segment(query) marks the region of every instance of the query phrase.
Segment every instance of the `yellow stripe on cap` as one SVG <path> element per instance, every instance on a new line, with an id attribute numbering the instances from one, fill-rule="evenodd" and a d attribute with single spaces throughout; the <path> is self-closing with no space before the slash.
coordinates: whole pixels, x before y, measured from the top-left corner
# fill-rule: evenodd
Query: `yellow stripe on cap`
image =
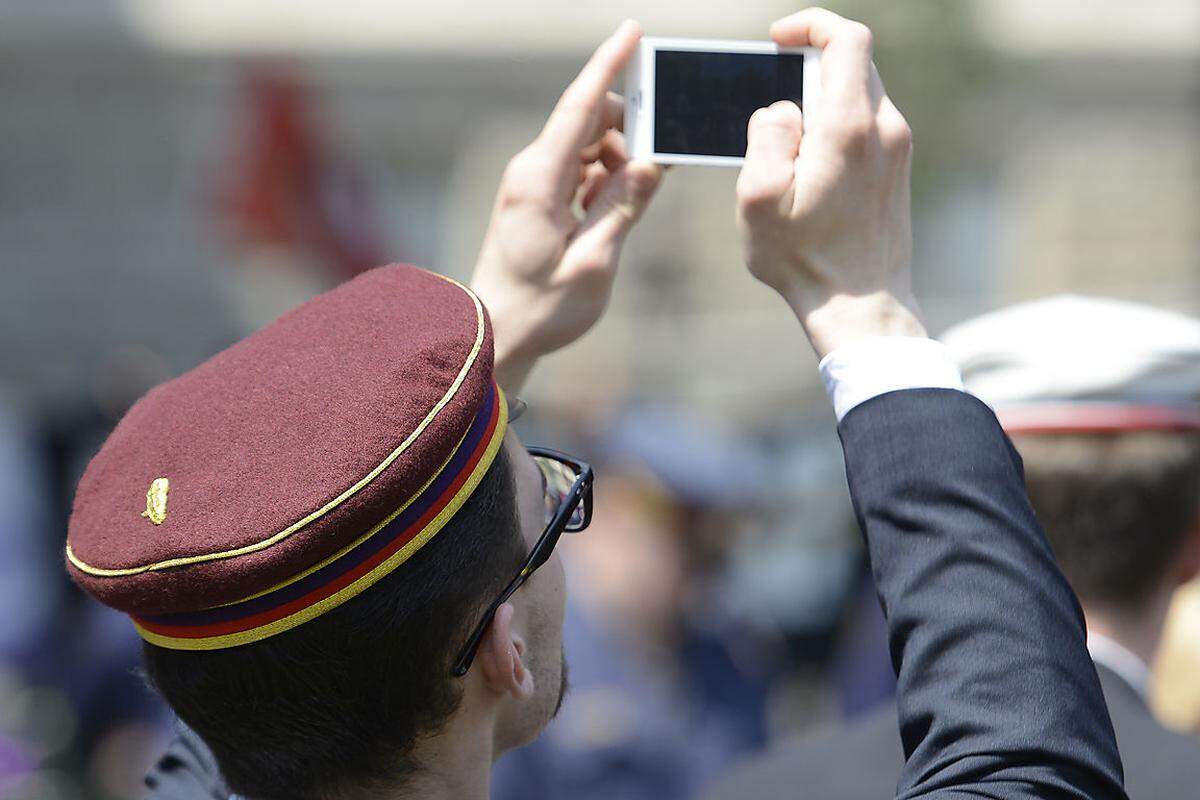
<path id="1" fill-rule="evenodd" d="M 496 401 L 500 404 L 495 429 L 481 457 L 464 483 L 447 504 L 425 527 L 400 549 L 360 578 L 320 601 L 277 620 L 249 630 L 203 638 L 175 637 L 152 632 L 133 619 L 134 626 L 141 638 L 150 643 L 168 649 L 195 651 L 217 650 L 256 642 L 287 631 L 330 611 L 356 596 L 395 570 L 437 534 L 461 508 L 478 486 L 492 464 L 503 443 L 508 421 L 508 410 L 502 391 Z M 358 540 L 363 542 L 402 512 L 411 500 Z M 299 580 L 304 575 L 298 575 L 280 586 Z"/>

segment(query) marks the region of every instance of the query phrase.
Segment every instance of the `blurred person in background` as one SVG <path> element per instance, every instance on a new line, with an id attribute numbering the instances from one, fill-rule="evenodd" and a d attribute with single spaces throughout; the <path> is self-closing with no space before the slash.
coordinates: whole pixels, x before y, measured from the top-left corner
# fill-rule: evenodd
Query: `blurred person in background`
<path id="1" fill-rule="evenodd" d="M 26 781 L 70 741 L 72 721 L 61 716 L 40 721 L 33 710 L 33 676 L 49 674 L 54 664 L 53 642 L 54 614 L 62 597 L 54 590 L 60 586 L 57 558 L 45 545 L 48 511 L 41 499 L 47 494 L 42 482 L 47 474 L 33 445 L 32 427 L 11 401 L 7 392 L 0 386 L 0 601 L 7 610 L 21 609 L 21 613 L 7 613 L 0 617 L 0 707 L 4 712 L 0 717 L 0 797 L 12 793 L 19 784 Z"/>
<path id="2" fill-rule="evenodd" d="M 1099 676 L 1121 750 L 1127 789 L 1132 797 L 1159 800 L 1191 796 L 1200 782 L 1200 741 L 1169 730 L 1155 719 L 1148 704 L 1154 664 L 1169 606 L 1177 589 L 1200 573 L 1200 321 L 1178 314 L 1120 301 L 1065 296 L 1023 304 L 982 316 L 948 330 L 942 337 L 959 364 L 967 389 L 993 406 L 1023 459 L 1030 499 L 1062 569 L 1082 603 L 1087 622 L 1088 647 Z M 884 796 L 893 792 L 905 758 L 891 705 L 860 722 L 778 747 L 776 751 L 724 778 L 712 797 L 770 798 L 799 778 L 819 775 L 813 795 L 832 800 Z"/>
<path id="3" fill-rule="evenodd" d="M 165 739 L 156 728 L 166 716 L 133 673 L 138 663 L 139 641 L 121 614 L 88 601 L 61 573 L 61 522 L 69 514 L 70 493 L 87 457 L 108 429 L 100 402 L 90 402 L 55 414 L 44 408 L 33 410 L 13 401 L 7 391 L 0 388 L 0 599 L 11 612 L 0 619 L 0 797 L 22 800 L 71 800 L 82 796 L 119 797 L 135 791 L 141 780 L 139 763 L 159 749 Z M 110 388 L 121 379 L 108 373 Z"/>
<path id="4" fill-rule="evenodd" d="M 711 740 L 709 763 L 762 744 L 764 740 L 766 689 L 771 674 L 761 647 L 727 595 L 726 572 L 734 545 L 746 535 L 745 528 L 754 512 L 760 512 L 767 473 L 759 453 L 700 418 L 662 406 L 635 404 L 617 419 L 598 444 L 602 460 L 626 502 L 613 503 L 615 529 L 611 544 L 600 537 L 579 545 L 581 581 L 614 627 L 639 655 L 639 661 L 661 676 L 670 676 L 684 707 L 690 709 L 691 738 Z M 657 601 L 623 575 L 627 554 L 641 551 L 660 565 L 665 579 Z"/>
<path id="5" fill-rule="evenodd" d="M 27 613 L 0 616 L 0 663 L 13 670 L 32 671 L 46 660 L 50 646 L 45 637 L 54 626 L 54 613 L 62 597 L 48 587 L 55 587 L 59 572 L 56 554 L 47 544 L 44 533 L 50 526 L 50 513 L 45 502 L 47 469 L 35 446 L 34 428 L 27 416 L 19 412 L 4 387 L 0 385 L 0 597 L 5 608 L 28 608 Z"/>
<path id="6" fill-rule="evenodd" d="M 1081 616 L 1028 507 L 1016 459 L 989 410 L 966 394 L 949 356 L 927 337 L 912 295 L 909 203 L 910 131 L 874 73 L 870 31 L 823 10 L 810 9 L 778 23 L 771 32 L 781 45 L 822 47 L 823 105 L 802 135 L 800 110 L 787 101 L 759 111 L 750 121 L 747 159 L 737 187 L 746 266 L 790 305 L 816 353 L 840 423 L 850 487 L 892 636 L 908 750 L 904 796 L 1123 798 L 1120 763 L 1099 686 L 1086 655 Z M 208 378 L 226 378 L 247 395 L 270 433 L 272 401 L 323 419 L 336 433 L 351 422 L 288 392 L 295 353 L 333 370 L 354 366 L 352 344 L 407 348 L 407 336 L 383 337 L 362 317 L 368 310 L 418 338 L 460 331 L 411 331 L 412 314 L 388 317 L 375 292 L 391 280 L 457 295 L 427 272 L 397 266 L 369 274 L 297 310 L 262 333 L 153 393 L 126 417 L 81 482 L 67 550 L 75 579 L 137 616 L 151 679 L 214 748 L 222 773 L 258 797 L 486 797 L 491 762 L 498 753 L 536 737 L 563 698 L 565 665 L 551 653 L 562 634 L 562 567 L 543 547 L 581 505 L 588 471 L 578 464 L 570 493 L 549 496 L 561 504 L 522 568 L 473 629 L 460 660 L 449 659 L 464 608 L 483 602 L 497 566 L 517 552 L 476 552 L 477 561 L 441 574 L 435 568 L 501 536 L 481 502 L 508 503 L 527 540 L 545 513 L 546 492 L 513 437 L 508 447 L 519 498 L 493 475 L 464 537 L 442 536 L 391 580 L 341 606 L 327 602 L 266 623 L 247 614 L 339 561 L 312 563 L 315 554 L 289 546 L 234 565 L 212 581 L 208 561 L 107 568 L 86 563 L 85 557 L 122 560 L 162 551 L 153 527 L 167 520 L 167 479 L 156 477 L 145 492 L 146 520 L 129 538 L 111 536 L 110 503 L 134 515 L 120 500 L 147 470 L 138 440 L 164 430 L 166 450 L 181 436 L 186 454 L 211 446 L 204 434 L 168 424 L 189 411 L 203 421 L 244 406 L 241 392 L 228 408 L 203 407 Z M 475 282 L 495 318 L 495 379 L 518 387 L 537 359 L 580 336 L 603 312 L 621 241 L 658 181 L 644 166 L 640 178 L 605 146 L 606 88 L 634 47 L 637 29 L 625 25 L 601 50 L 552 115 L 544 136 L 510 165 Z M 219 776 L 203 773 L 204 762 L 176 750 L 152 778 L 168 797 L 167 772 L 194 776 L 181 797 L 219 796 Z M 234 452 L 233 474 L 193 476 L 238 490 L 250 506 L 223 509 L 256 521 L 260 494 L 281 489 L 270 481 L 232 486 L 255 454 Z M 454 410 L 482 421 L 493 343 L 477 310 L 485 357 Z M 362 546 L 358 527 L 320 521 L 334 548 Z M 604 171 L 584 203 L 592 223 L 569 213 L 581 181 Z M 446 354 L 438 350 L 408 365 L 417 388 Z M 213 596 L 256 585 L 272 574 L 294 577 L 212 606 Z M 231 520 L 210 518 L 197 515 L 200 538 L 224 536 Z M 278 395 L 244 383 L 263 371 L 280 384 Z M 420 598 L 435 597 L 436 610 L 403 604 L 409 583 Z M 190 605 L 174 612 L 150 608 L 171 594 Z M 449 610 L 444 629 L 426 630 L 419 620 Z M 321 325 L 333 310 L 354 312 L 341 328 Z M 390 628 L 399 618 L 422 635 L 415 641 Z M 303 449 L 309 436 L 274 430 Z M 598 167 L 586 168 L 588 143 L 596 143 Z M 384 479 L 419 484 L 420 471 Z M 446 688 L 452 662 L 464 686 Z M 365 376 L 333 373 L 357 389 Z M 372 663 L 342 663 L 348 649 Z M 283 618 L 290 627 L 278 640 L 272 626 Z M 314 489 L 301 478 L 284 492 Z M 439 463 L 435 452 L 424 454 L 427 470 Z M 508 407 L 498 398 L 491 419 Z"/>
<path id="7" fill-rule="evenodd" d="M 767 692 L 777 663 L 746 620 L 735 615 L 722 583 L 726 558 L 762 487 L 763 466 L 755 451 L 683 412 L 652 404 L 637 403 L 619 413 L 594 442 L 596 468 L 602 475 L 589 534 L 564 543 L 564 556 L 571 588 L 564 637 L 572 662 L 572 699 L 538 741 L 500 760 L 494 773 L 493 798 L 686 798 L 738 755 L 761 746 L 765 739 Z"/>

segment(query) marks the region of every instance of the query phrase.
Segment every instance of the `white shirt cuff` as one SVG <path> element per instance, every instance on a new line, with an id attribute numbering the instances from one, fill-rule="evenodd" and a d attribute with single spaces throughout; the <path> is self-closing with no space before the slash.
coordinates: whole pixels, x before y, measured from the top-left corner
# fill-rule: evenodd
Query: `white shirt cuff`
<path id="1" fill-rule="evenodd" d="M 860 341 L 834 350 L 821 361 L 819 369 L 839 422 L 854 407 L 874 397 L 896 390 L 930 388 L 964 390 L 961 374 L 945 345 L 932 339 L 911 337 L 878 337 Z"/>

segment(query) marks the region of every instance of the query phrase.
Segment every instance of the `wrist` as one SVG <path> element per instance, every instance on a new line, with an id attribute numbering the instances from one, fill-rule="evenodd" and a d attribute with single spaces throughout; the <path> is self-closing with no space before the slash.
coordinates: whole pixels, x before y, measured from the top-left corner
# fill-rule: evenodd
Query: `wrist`
<path id="1" fill-rule="evenodd" d="M 510 395 L 520 394 L 528 378 L 536 364 L 536 360 L 505 360 L 497 359 L 495 363 L 494 374 L 496 381 L 504 391 Z"/>
<path id="2" fill-rule="evenodd" d="M 521 319 L 519 315 L 505 313 L 504 309 L 494 308 L 485 301 L 493 333 L 493 354 L 494 374 L 497 382 L 506 392 L 513 393 L 519 392 L 540 356 L 529 343 L 529 337 L 522 332 Z"/>
<path id="3" fill-rule="evenodd" d="M 922 321 L 920 311 L 915 299 L 911 294 L 882 290 L 874 293 L 857 295 L 834 293 L 815 301 L 811 297 L 799 298 L 789 302 L 802 325 L 819 359 L 839 348 L 867 339 L 886 337 L 927 338 L 928 334 Z"/>

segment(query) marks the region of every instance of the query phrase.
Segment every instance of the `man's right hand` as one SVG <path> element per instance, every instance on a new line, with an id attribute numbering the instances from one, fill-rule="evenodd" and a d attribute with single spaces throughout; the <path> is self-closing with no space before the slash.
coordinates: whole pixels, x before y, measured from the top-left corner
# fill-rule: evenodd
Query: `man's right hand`
<path id="1" fill-rule="evenodd" d="M 796 104 L 784 100 L 756 112 L 749 122 L 747 158 L 738 180 L 738 217 L 747 265 L 754 276 L 782 294 L 802 323 L 819 358 L 857 340 L 881 336 L 926 336 L 911 288 L 911 232 L 909 190 L 912 138 L 908 124 L 886 95 L 872 62 L 872 37 L 868 28 L 820 8 L 810 8 L 774 23 L 771 37 L 781 46 L 812 46 L 822 49 L 820 105 L 804 118 Z"/>
<path id="2" fill-rule="evenodd" d="M 642 32 L 636 23 L 626 22 L 596 50 L 591 59 L 563 94 L 538 138 L 510 161 L 500 185 L 495 206 L 471 284 L 489 310 L 495 333 L 495 367 L 498 381 L 507 392 L 518 392 L 537 359 L 577 340 L 598 321 L 608 303 L 624 240 L 655 194 L 663 174 L 662 167 L 646 161 L 629 161 L 622 133 L 624 106 L 622 98 L 607 91 L 635 52 Z M 584 213 L 579 217 L 572 208 L 577 198 Z"/>

